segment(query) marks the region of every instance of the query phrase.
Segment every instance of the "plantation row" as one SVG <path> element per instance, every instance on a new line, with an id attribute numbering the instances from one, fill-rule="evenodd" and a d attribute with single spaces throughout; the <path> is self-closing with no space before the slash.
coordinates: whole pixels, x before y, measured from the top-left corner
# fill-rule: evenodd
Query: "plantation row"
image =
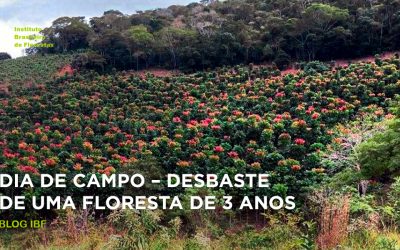
<path id="1" fill-rule="evenodd" d="M 329 164 L 321 164 L 323 153 L 328 145 L 335 142 L 334 125 L 355 119 L 362 112 L 373 112 L 382 119 L 387 113 L 387 108 L 394 95 L 400 91 L 399 58 L 373 63 L 362 63 L 327 71 L 294 75 L 276 76 L 276 72 L 264 68 L 240 67 L 220 69 L 214 72 L 163 78 L 147 77 L 141 78 L 121 72 L 114 75 L 101 76 L 92 74 L 63 77 L 40 88 L 20 90 L 0 99 L 0 171 L 6 173 L 30 173 L 34 177 L 40 173 L 65 173 L 71 176 L 77 173 L 91 173 L 106 174 L 129 171 L 142 160 L 154 159 L 160 167 L 157 171 L 164 173 L 209 173 L 234 175 L 240 173 L 270 173 L 272 189 L 260 189 L 224 190 L 233 195 L 300 194 L 307 188 L 318 183 L 327 175 L 340 170 Z M 28 195 L 46 192 L 56 195 L 60 190 L 26 189 L 23 194 Z M 79 195 L 80 191 L 71 189 L 61 193 Z M 3 192 L 14 192 L 9 189 Z"/>

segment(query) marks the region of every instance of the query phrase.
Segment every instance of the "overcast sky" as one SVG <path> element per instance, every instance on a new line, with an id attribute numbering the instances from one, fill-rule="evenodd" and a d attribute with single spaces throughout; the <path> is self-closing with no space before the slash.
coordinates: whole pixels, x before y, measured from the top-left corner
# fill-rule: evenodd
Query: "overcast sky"
<path id="1" fill-rule="evenodd" d="M 0 0 L 0 52 L 7 52 L 14 57 L 22 56 L 22 49 L 14 48 L 15 41 L 14 38 L 15 32 L 13 31 L 14 27 L 38 27 L 43 28 L 49 26 L 54 19 L 63 16 L 84 16 L 86 17 L 101 16 L 104 11 L 112 9 L 118 10 L 126 14 L 132 14 L 139 10 L 146 10 L 167 7 L 171 5 L 186 5 L 196 0 L 55 0 Z"/>

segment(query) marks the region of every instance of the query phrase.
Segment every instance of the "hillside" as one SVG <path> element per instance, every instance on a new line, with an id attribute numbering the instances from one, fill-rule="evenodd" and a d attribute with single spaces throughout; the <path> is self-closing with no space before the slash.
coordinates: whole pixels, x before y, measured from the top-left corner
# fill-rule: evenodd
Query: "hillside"
<path id="1" fill-rule="evenodd" d="M 388 110 L 400 88 L 400 60 L 394 57 L 386 60 L 376 58 L 376 62 L 358 63 L 331 69 L 326 65 L 314 62 L 307 65 L 297 74 L 281 75 L 277 69 L 258 67 L 225 67 L 214 71 L 163 77 L 139 77 L 127 72 L 100 75 L 93 72 L 61 77 L 46 83 L 39 88 L 23 89 L 0 98 L 0 168 L 3 173 L 28 173 L 33 175 L 62 172 L 70 176 L 77 173 L 107 174 L 132 172 L 139 169 L 146 176 L 158 176 L 167 173 L 230 173 L 269 173 L 272 187 L 268 189 L 230 190 L 231 189 L 201 190 L 170 189 L 167 194 L 185 196 L 194 193 L 220 192 L 238 198 L 245 195 L 295 195 L 299 208 L 295 213 L 282 214 L 267 212 L 264 219 L 256 219 L 246 211 L 249 225 L 268 227 L 260 231 L 235 231 L 242 223 L 243 212 L 237 211 L 233 218 L 228 214 L 197 214 L 196 221 L 186 212 L 180 214 L 164 212 L 164 219 L 174 217 L 184 221 L 181 233 L 186 235 L 187 243 L 198 247 L 202 244 L 190 234 L 190 230 L 203 230 L 202 221 L 207 221 L 227 234 L 231 230 L 241 241 L 224 242 L 221 233 L 202 236 L 216 241 L 208 244 L 223 244 L 226 249 L 234 247 L 246 248 L 259 247 L 265 244 L 275 244 L 273 249 L 279 249 L 290 234 L 289 227 L 295 233 L 290 236 L 292 246 L 313 245 L 314 237 L 306 233 L 299 223 L 311 215 L 318 220 L 308 200 L 321 185 L 333 185 L 339 180 L 340 189 L 346 187 L 354 189 L 360 177 L 350 175 L 344 180 L 342 174 L 355 173 L 356 165 L 341 162 L 329 157 L 334 149 L 345 154 L 343 140 L 359 125 L 351 125 L 357 121 L 363 122 L 366 116 L 371 127 L 394 116 Z M 135 225 L 134 230 L 126 229 L 124 218 L 148 220 L 149 214 L 136 215 L 127 213 L 109 217 L 116 234 L 123 233 L 132 234 L 141 227 L 147 227 L 147 223 Z M 68 194 L 78 197 L 83 194 L 73 188 L 66 190 L 33 188 L 25 189 L 1 189 L 2 194 L 19 193 L 30 196 L 35 193 Z M 166 242 L 156 244 L 178 244 L 172 239 L 159 238 L 166 226 L 155 219 L 156 229 L 142 232 L 146 245 L 155 237 Z M 320 246 L 328 246 L 333 233 L 344 239 L 341 231 L 325 234 L 321 230 L 317 241 Z M 135 194 L 133 190 L 113 190 L 101 191 L 104 197 L 110 194 L 120 195 L 124 193 Z M 347 216 L 359 219 L 366 214 L 364 210 L 347 210 Z M 139 244 L 134 237 L 119 239 L 112 244 Z M 366 201 L 359 200 L 353 189 L 352 209 Z M 370 239 L 372 246 L 380 246 L 382 235 Z M 268 230 L 281 233 L 281 238 L 269 239 Z M 159 194 L 160 190 L 149 187 L 140 193 Z M 86 229 L 75 228 L 75 233 L 87 239 Z M 280 226 L 272 224 L 272 218 L 287 221 Z M 327 205 L 321 199 L 316 207 Z M 368 204 L 373 209 L 380 209 L 378 205 Z M 96 216 L 107 216 L 107 213 L 98 212 Z M 10 216 L 18 216 L 20 212 L 14 211 Z M 58 233 L 55 227 L 48 234 Z M 347 227 L 347 220 L 342 220 L 343 226 Z M 46 216 L 38 211 L 35 216 Z M 374 182 L 381 181 L 377 174 Z M 386 240 L 393 243 L 391 235 Z M 63 239 L 70 239 L 68 233 Z M 25 244 L 34 244 L 28 240 Z"/>
<path id="2" fill-rule="evenodd" d="M 72 5 L 66 0 L 42 10 L 40 5 L 16 1 L 0 2 L 0 8 L 11 10 L 29 5 L 28 9 L 44 15 L 37 22 L 50 20 L 47 14 L 64 13 L 48 27 L 37 28 L 46 46 L 36 45 L 25 50 L 29 56 L 11 59 L 12 48 L 0 53 L 0 249 L 57 249 L 86 250 L 101 249 L 144 250 L 262 249 L 269 250 L 400 250 L 400 0 L 203 0 L 183 6 L 178 5 L 143 11 L 130 10 L 137 2 L 109 1 L 103 5 L 88 1 Z M 84 17 L 81 13 L 102 13 L 106 7 L 122 8 L 127 14 L 115 9 L 106 10 L 101 16 Z M 27 34 L 14 27 L 14 39 L 21 40 Z M 24 19 L 20 17 L 0 17 L 0 24 L 15 20 Z M 42 183 L 57 177 L 48 187 Z M 139 6 L 154 6 L 144 0 Z"/>
<path id="3" fill-rule="evenodd" d="M 34 55 L 18 58 L 16 59 L 0 60 L 0 90 L 8 90 L 8 86 L 16 85 L 13 87 L 22 86 L 29 86 L 33 84 L 42 84 L 47 81 L 54 79 L 60 69 L 64 66 L 72 63 L 73 55 L 65 55 L 61 54 L 59 55 Z"/>

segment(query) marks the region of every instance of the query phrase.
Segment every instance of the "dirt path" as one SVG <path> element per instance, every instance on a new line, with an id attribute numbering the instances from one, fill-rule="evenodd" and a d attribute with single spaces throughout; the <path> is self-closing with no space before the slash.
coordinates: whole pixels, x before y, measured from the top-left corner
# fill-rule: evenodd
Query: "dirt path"
<path id="1" fill-rule="evenodd" d="M 9 91 L 8 90 L 8 86 L 10 86 L 6 83 L 0 82 L 0 93 L 5 93 L 6 95 Z"/>
<path id="2" fill-rule="evenodd" d="M 132 71 L 133 74 L 138 75 L 143 78 L 145 78 L 148 73 L 152 74 L 153 75 L 156 77 L 170 77 L 179 73 L 179 71 L 175 70 L 157 69 L 146 69 L 148 70 Z"/>
<path id="3" fill-rule="evenodd" d="M 74 71 L 74 70 L 71 65 L 68 64 L 64 66 L 57 72 L 57 76 L 64 76 L 65 74 L 69 75 L 73 75 Z"/>

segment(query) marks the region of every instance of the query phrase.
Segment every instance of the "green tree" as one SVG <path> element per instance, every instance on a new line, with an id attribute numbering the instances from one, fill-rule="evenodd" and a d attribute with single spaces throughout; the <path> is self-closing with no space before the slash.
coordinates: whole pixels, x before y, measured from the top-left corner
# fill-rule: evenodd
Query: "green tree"
<path id="1" fill-rule="evenodd" d="M 121 33 L 114 30 L 110 30 L 106 32 L 101 36 L 98 36 L 94 39 L 93 39 L 91 43 L 91 47 L 107 60 L 108 64 L 112 66 L 117 68 L 124 69 L 128 68 L 128 64 L 126 63 L 130 60 L 128 47 L 126 39 Z"/>
<path id="2" fill-rule="evenodd" d="M 84 17 L 61 17 L 52 22 L 52 26 L 41 31 L 42 34 L 46 37 L 43 42 L 47 42 L 55 44 L 55 52 L 64 52 L 77 49 L 84 48 L 88 46 L 88 37 L 91 31 L 90 27 L 88 25 L 85 21 Z"/>
<path id="3" fill-rule="evenodd" d="M 166 48 L 169 52 L 171 54 L 173 67 L 174 69 L 177 67 L 178 57 L 178 50 L 189 44 L 196 35 L 195 31 L 187 29 L 176 28 L 172 27 L 167 27 L 160 30 L 157 34 L 158 40 L 158 46 L 162 48 Z"/>
<path id="4" fill-rule="evenodd" d="M 388 128 L 385 132 L 377 134 L 369 140 L 359 146 L 358 153 L 358 157 L 361 168 L 361 174 L 367 178 L 375 178 L 375 179 L 391 177 L 400 173 L 400 117 L 390 122 Z"/>
<path id="5" fill-rule="evenodd" d="M 143 57 L 146 63 L 146 68 L 148 65 L 147 61 L 148 62 L 147 58 L 149 54 L 150 54 L 154 44 L 154 36 L 148 30 L 146 26 L 142 25 L 138 25 L 136 26 L 132 26 L 128 31 L 128 37 L 130 42 L 130 46 L 129 47 L 131 52 L 135 56 L 136 60 L 136 65 L 137 71 L 139 68 L 139 57 Z"/>
<path id="6" fill-rule="evenodd" d="M 301 18 L 295 19 L 296 23 L 295 28 L 293 31 L 302 53 L 303 57 L 309 60 L 315 59 L 319 50 L 324 47 L 324 37 L 336 27 L 340 26 L 340 22 L 343 22 L 349 18 L 348 10 L 326 4 L 314 3 L 307 7 L 302 14 Z"/>
<path id="7" fill-rule="evenodd" d="M 109 10 L 104 12 L 103 16 L 99 17 L 94 17 L 90 19 L 90 24 L 92 28 L 95 33 L 104 33 L 107 31 L 112 30 L 122 32 L 126 30 L 130 27 L 130 21 L 128 17 L 121 12 L 117 10 Z"/>

